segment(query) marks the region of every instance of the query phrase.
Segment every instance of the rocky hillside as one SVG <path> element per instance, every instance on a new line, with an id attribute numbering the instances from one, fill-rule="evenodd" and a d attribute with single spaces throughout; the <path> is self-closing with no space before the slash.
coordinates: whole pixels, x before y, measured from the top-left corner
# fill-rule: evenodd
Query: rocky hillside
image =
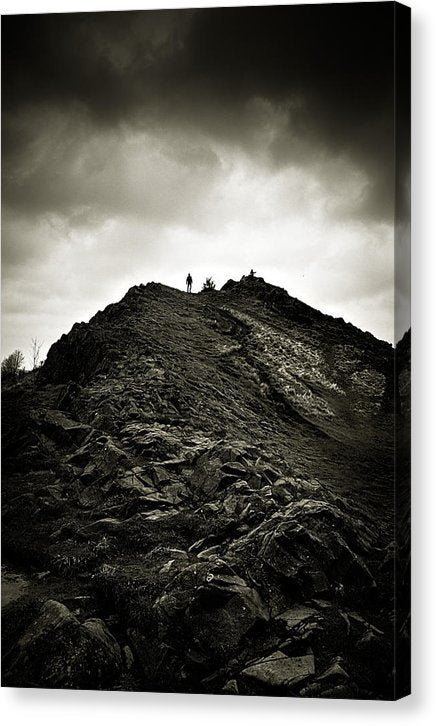
<path id="1" fill-rule="evenodd" d="M 3 685 L 314 696 L 337 698 L 395 698 L 393 640 L 394 626 L 394 394 L 399 385 L 392 347 L 340 320 L 325 316 L 258 278 L 238 281 L 230 281 L 220 290 L 191 295 L 154 283 L 131 288 L 123 299 L 73 329 L 52 346 L 36 382 L 27 380 L 3 394 L 3 576 L 5 604 L 3 611 Z"/>

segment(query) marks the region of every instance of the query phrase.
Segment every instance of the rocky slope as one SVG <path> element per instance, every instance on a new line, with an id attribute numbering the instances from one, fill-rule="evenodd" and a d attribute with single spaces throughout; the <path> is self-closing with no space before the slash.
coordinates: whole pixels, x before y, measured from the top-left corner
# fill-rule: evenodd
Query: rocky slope
<path id="1" fill-rule="evenodd" d="M 222 290 L 191 295 L 154 283 L 132 288 L 121 301 L 96 314 L 88 324 L 77 324 L 52 347 L 36 383 L 24 382 L 3 394 L 3 523 L 4 589 L 8 602 L 3 610 L 3 685 L 369 698 L 395 698 L 393 642 L 394 627 L 394 414 L 394 393 L 398 388 L 392 347 L 342 321 L 325 316 L 258 278 L 237 282 L 229 281 Z"/>

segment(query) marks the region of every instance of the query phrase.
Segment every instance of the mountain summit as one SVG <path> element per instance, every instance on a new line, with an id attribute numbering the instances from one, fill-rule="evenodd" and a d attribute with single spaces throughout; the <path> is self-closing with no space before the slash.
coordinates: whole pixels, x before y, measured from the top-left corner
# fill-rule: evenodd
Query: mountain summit
<path id="1" fill-rule="evenodd" d="M 5 609 L 4 685 L 214 692 L 360 698 L 392 698 L 395 694 L 393 639 L 394 585 L 394 417 L 406 416 L 408 392 L 400 381 L 409 357 L 402 353 L 401 368 L 394 366 L 395 349 L 351 325 L 320 313 L 260 278 L 245 277 L 239 282 L 229 280 L 222 288 L 191 295 L 157 283 L 132 287 L 121 301 L 98 313 L 87 323 L 76 324 L 52 346 L 35 385 L 23 384 L 4 392 L 4 503 L 3 532 L 8 604 Z"/>

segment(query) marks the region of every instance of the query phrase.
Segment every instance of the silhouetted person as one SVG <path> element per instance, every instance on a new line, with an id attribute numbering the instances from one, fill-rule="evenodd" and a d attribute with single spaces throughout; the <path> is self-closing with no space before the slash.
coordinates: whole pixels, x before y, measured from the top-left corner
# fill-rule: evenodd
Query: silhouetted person
<path id="1" fill-rule="evenodd" d="M 255 272 L 252 268 L 250 271 L 249 277 L 252 279 L 254 278 Z"/>
<path id="2" fill-rule="evenodd" d="M 187 291 L 189 293 L 193 292 L 192 291 L 192 284 L 193 280 L 191 275 L 189 272 L 188 275 L 186 279 Z"/>

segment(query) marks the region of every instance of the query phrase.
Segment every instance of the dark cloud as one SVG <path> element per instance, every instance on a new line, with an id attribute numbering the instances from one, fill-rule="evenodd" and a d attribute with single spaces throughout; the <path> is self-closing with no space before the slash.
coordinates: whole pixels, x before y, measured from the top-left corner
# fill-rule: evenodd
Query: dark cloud
<path id="1" fill-rule="evenodd" d="M 393 93 L 394 3 L 348 4 L 194 10 L 23 16 L 3 18 L 3 91 L 6 159 L 31 140 L 16 135 L 16 113 L 43 104 L 74 108 L 100 127 L 119 125 L 167 126 L 199 128 L 216 138 L 242 145 L 250 145 L 252 122 L 246 107 L 252 98 L 262 98 L 288 111 L 287 122 L 269 148 L 271 164 L 309 163 L 315 154 L 346 155 L 367 171 L 371 183 L 359 213 L 387 218 L 392 212 L 393 156 Z"/>

